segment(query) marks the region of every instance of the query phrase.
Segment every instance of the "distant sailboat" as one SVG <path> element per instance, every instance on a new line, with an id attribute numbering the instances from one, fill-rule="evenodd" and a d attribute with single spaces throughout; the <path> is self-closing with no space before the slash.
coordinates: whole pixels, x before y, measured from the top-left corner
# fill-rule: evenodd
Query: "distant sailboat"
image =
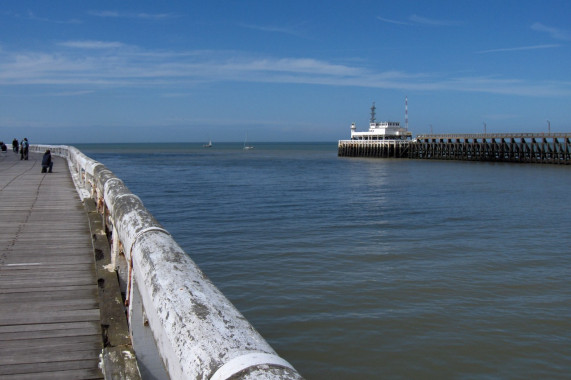
<path id="1" fill-rule="evenodd" d="M 246 136 L 244 143 L 243 149 L 245 150 L 249 150 L 254 149 L 254 146 L 248 146 L 247 143 L 247 133 Z"/>
<path id="2" fill-rule="evenodd" d="M 211 148 L 213 145 L 211 140 L 210 139 L 208 144 L 204 144 L 203 147 L 206 148 Z"/>

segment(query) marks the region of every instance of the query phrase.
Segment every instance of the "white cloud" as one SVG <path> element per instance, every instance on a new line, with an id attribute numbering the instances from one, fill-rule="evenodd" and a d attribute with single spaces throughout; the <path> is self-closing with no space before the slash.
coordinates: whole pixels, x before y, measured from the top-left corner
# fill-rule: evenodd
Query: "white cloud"
<path id="1" fill-rule="evenodd" d="M 38 21 L 56 24 L 80 24 L 81 22 L 80 20 L 76 19 L 61 20 L 42 17 L 37 16 L 36 14 L 30 11 L 28 11 L 27 15 L 25 18 L 29 20 Z M 21 17 L 18 15 L 14 17 Z"/>
<path id="2" fill-rule="evenodd" d="M 439 73 L 409 73 L 401 71 L 379 71 L 368 68 L 309 58 L 284 58 L 252 56 L 233 51 L 147 51 L 135 48 L 107 50 L 102 48 L 123 46 L 117 42 L 107 43 L 95 41 L 70 41 L 62 46 L 83 48 L 49 53 L 0 51 L 0 86 L 25 85 L 52 85 L 61 87 L 58 92 L 91 91 L 101 87 L 114 88 L 153 87 L 160 88 L 162 94 L 177 94 L 186 91 L 197 83 L 214 82 L 242 82 L 306 84 L 406 90 L 472 92 L 530 96 L 544 96 L 571 95 L 571 84 L 567 82 L 528 81 L 516 79 L 481 76 L 461 77 Z"/>
<path id="3" fill-rule="evenodd" d="M 238 26 L 245 28 L 266 32 L 277 33 L 285 34 L 305 38 L 305 36 L 298 28 L 294 27 L 271 26 L 269 25 L 263 26 L 259 25 L 245 24 L 238 24 Z"/>
<path id="4" fill-rule="evenodd" d="M 87 13 L 93 16 L 101 17 L 116 18 L 120 17 L 119 12 L 113 11 L 90 11 Z"/>
<path id="5" fill-rule="evenodd" d="M 386 18 L 377 16 L 376 18 L 382 22 L 400 25 L 408 25 L 419 24 L 431 26 L 457 26 L 462 24 L 458 21 L 444 20 L 432 19 L 416 15 L 417 14 L 413 14 L 408 17 L 408 21 L 403 21 L 391 19 Z"/>
<path id="6" fill-rule="evenodd" d="M 432 19 L 424 17 L 419 16 L 415 14 L 414 14 L 409 17 L 410 22 L 411 21 L 420 24 L 428 25 L 433 26 L 455 26 L 460 25 L 460 23 L 456 21 L 444 20 Z"/>
<path id="7" fill-rule="evenodd" d="M 87 13 L 95 17 L 109 18 L 127 18 L 131 19 L 154 20 L 162 20 L 174 18 L 178 17 L 177 15 L 170 13 L 161 13 L 153 14 L 141 12 L 128 12 L 106 11 L 91 11 Z"/>
<path id="8" fill-rule="evenodd" d="M 547 26 L 542 24 L 538 22 L 537 22 L 533 24 L 532 23 L 531 29 L 536 31 L 548 33 L 552 38 L 560 40 L 571 40 L 571 32 L 565 30 Z"/>
<path id="9" fill-rule="evenodd" d="M 88 90 L 79 90 L 77 91 L 67 91 L 51 93 L 43 94 L 40 96 L 51 96 L 66 97 L 70 97 L 81 96 L 91 94 L 95 92 L 96 91 Z"/>
<path id="10" fill-rule="evenodd" d="M 556 44 L 547 44 L 543 45 L 537 45 L 518 47 L 508 48 L 504 48 L 485 50 L 477 52 L 479 54 L 493 53 L 500 52 L 507 52 L 518 51 L 533 50 L 542 49 L 557 48 L 561 46 L 562 45 Z"/>
<path id="11" fill-rule="evenodd" d="M 385 18 L 377 16 L 377 19 L 381 21 L 386 23 L 390 23 L 400 25 L 411 25 L 411 24 L 407 22 L 390 19 Z"/>
<path id="12" fill-rule="evenodd" d="M 119 42 L 91 41 L 93 40 L 81 40 L 79 41 L 68 41 L 59 43 L 60 46 L 75 48 L 86 49 L 105 49 L 120 48 L 126 46 Z"/>

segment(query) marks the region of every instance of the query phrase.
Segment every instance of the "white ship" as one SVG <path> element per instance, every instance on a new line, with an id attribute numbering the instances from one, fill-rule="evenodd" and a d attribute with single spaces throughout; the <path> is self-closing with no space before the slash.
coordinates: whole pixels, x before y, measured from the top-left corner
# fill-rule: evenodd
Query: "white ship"
<path id="1" fill-rule="evenodd" d="M 371 108 L 371 117 L 368 132 L 357 132 L 355 123 L 352 123 L 351 128 L 351 140 L 408 140 L 412 139 L 412 133 L 408 131 L 408 127 L 401 127 L 399 122 L 390 121 L 376 122 L 375 112 L 376 108 L 374 102 Z"/>

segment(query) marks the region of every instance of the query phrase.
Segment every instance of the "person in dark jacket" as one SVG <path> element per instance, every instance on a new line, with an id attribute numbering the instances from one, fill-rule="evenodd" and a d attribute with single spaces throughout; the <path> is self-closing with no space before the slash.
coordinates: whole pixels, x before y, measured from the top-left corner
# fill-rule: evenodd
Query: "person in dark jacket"
<path id="1" fill-rule="evenodd" d="M 24 139 L 21 146 L 23 150 L 23 156 L 21 156 L 21 159 L 28 160 L 29 143 L 27 138 L 24 138 Z"/>
<path id="2" fill-rule="evenodd" d="M 42 173 L 46 173 L 46 170 L 48 173 L 52 173 L 53 163 L 51 157 L 51 153 L 49 149 L 44 153 L 44 155 L 42 161 Z"/>

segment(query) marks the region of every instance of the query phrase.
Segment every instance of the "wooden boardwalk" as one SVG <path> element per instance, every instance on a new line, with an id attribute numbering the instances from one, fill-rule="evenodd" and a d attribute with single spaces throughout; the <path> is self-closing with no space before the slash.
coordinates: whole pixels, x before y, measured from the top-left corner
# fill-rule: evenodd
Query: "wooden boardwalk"
<path id="1" fill-rule="evenodd" d="M 86 213 L 72 182 L 66 162 L 62 158 L 54 157 L 54 174 L 41 174 L 41 154 L 31 154 L 28 161 L 21 161 L 14 152 L 0 152 L 0 379 L 99 379 L 104 378 L 98 366 L 102 345 L 99 304 L 92 243 Z"/>

